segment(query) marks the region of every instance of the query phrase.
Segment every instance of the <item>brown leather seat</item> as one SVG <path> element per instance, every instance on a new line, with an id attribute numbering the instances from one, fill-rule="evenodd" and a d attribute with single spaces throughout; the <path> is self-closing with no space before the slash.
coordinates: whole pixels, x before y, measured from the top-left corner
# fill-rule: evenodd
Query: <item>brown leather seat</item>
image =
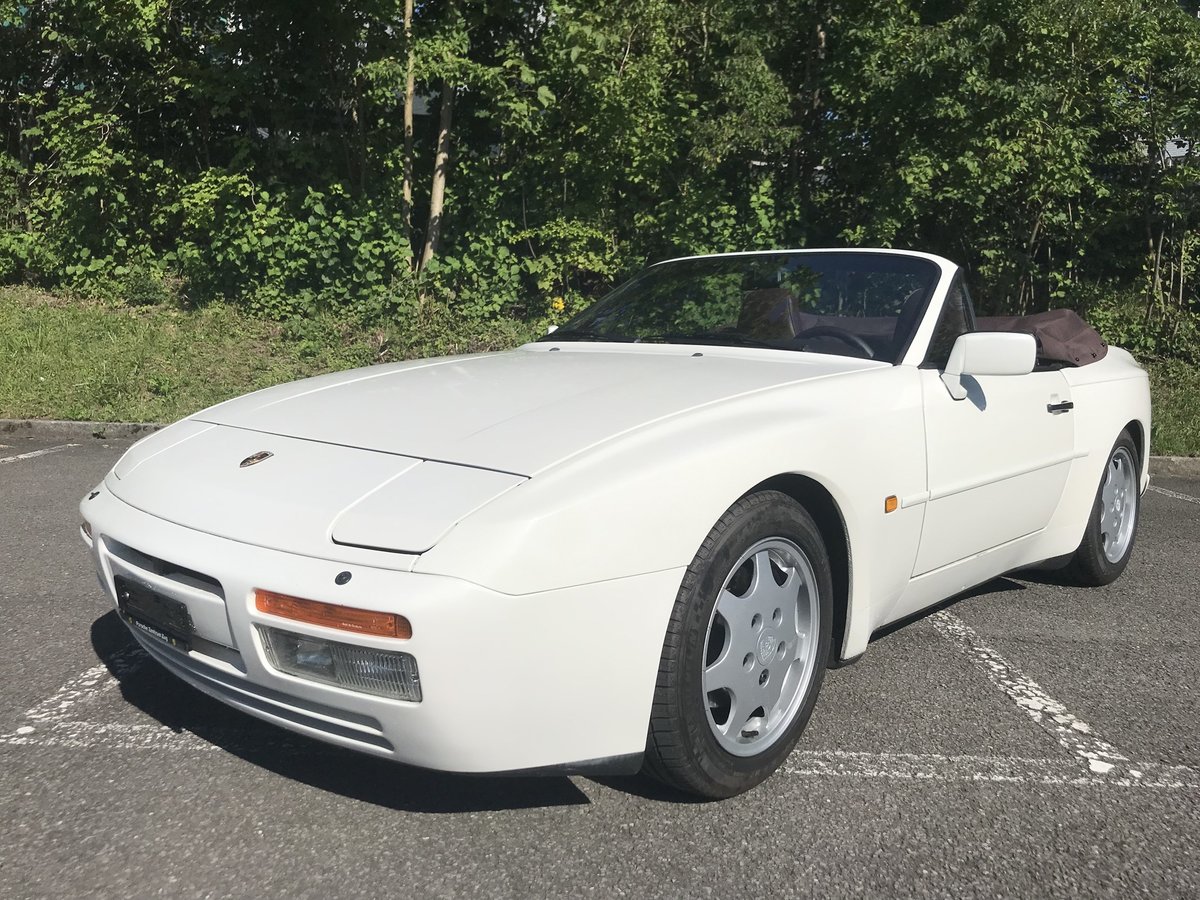
<path id="1" fill-rule="evenodd" d="M 737 325 L 737 329 L 740 333 L 764 340 L 793 338 L 796 334 L 796 314 L 794 298 L 786 288 L 765 288 L 747 291 L 743 298 Z"/>

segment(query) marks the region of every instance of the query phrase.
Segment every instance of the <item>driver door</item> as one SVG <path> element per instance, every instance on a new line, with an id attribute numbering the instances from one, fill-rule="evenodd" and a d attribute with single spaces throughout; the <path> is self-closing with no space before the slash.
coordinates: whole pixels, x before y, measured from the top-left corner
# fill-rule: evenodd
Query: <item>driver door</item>
<path id="1" fill-rule="evenodd" d="M 1059 370 L 1034 371 L 1023 375 L 986 376 L 964 379 L 969 396 L 956 401 L 940 377 L 958 336 L 976 329 L 969 295 L 960 273 L 950 288 L 920 373 L 925 423 L 928 495 L 922 535 L 913 573 L 914 577 L 948 566 L 1034 533 L 1047 525 L 1062 495 L 1074 453 L 1074 419 L 1069 384 Z"/>
<path id="2" fill-rule="evenodd" d="M 981 376 L 975 379 L 966 400 L 953 400 L 935 368 L 921 371 L 926 436 L 929 498 L 913 577 L 936 570 L 1041 530 L 1049 522 L 1062 494 L 1074 453 L 1074 418 L 1069 408 L 1070 387 L 1060 371 L 1039 371 L 1017 376 Z"/>

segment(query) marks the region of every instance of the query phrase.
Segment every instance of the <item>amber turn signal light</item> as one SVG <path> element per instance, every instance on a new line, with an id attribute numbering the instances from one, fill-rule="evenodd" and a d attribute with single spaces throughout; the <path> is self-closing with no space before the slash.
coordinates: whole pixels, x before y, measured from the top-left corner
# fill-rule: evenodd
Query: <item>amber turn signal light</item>
<path id="1" fill-rule="evenodd" d="M 897 496 L 892 495 L 885 498 L 884 510 L 885 514 L 893 512 L 897 509 L 899 505 Z"/>
<path id="2" fill-rule="evenodd" d="M 411 624 L 404 616 L 349 607 L 304 599 L 262 590 L 255 590 L 255 604 L 258 611 L 300 622 L 363 634 L 404 639 L 412 638 Z"/>

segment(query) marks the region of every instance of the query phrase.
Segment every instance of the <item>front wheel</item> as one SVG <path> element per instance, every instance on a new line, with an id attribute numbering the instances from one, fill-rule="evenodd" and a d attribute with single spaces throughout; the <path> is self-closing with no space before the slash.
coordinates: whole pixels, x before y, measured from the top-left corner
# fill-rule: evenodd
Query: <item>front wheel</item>
<path id="1" fill-rule="evenodd" d="M 684 576 L 664 642 L 647 745 L 646 768 L 651 775 L 681 790 L 713 798 L 733 796 L 755 786 L 776 770 L 794 746 L 813 711 L 828 656 L 831 632 L 832 584 L 828 554 L 812 517 L 792 499 L 776 491 L 759 491 L 740 500 L 727 511 L 710 532 Z"/>
<path id="2" fill-rule="evenodd" d="M 1115 581 L 1123 572 L 1131 555 L 1136 536 L 1140 501 L 1140 470 L 1137 448 L 1129 432 L 1123 432 L 1112 449 L 1099 486 L 1083 539 L 1072 560 L 1071 569 L 1077 581 L 1086 586 L 1101 586 Z"/>

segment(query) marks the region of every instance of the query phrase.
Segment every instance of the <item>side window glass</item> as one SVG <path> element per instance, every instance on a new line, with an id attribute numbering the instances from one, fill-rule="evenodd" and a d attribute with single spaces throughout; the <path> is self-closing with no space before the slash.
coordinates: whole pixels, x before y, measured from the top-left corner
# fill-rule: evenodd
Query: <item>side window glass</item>
<path id="1" fill-rule="evenodd" d="M 947 364 L 952 347 L 959 336 L 974 330 L 974 322 L 970 298 L 960 272 L 955 278 L 951 286 L 937 323 L 922 367 L 942 369 Z"/>

